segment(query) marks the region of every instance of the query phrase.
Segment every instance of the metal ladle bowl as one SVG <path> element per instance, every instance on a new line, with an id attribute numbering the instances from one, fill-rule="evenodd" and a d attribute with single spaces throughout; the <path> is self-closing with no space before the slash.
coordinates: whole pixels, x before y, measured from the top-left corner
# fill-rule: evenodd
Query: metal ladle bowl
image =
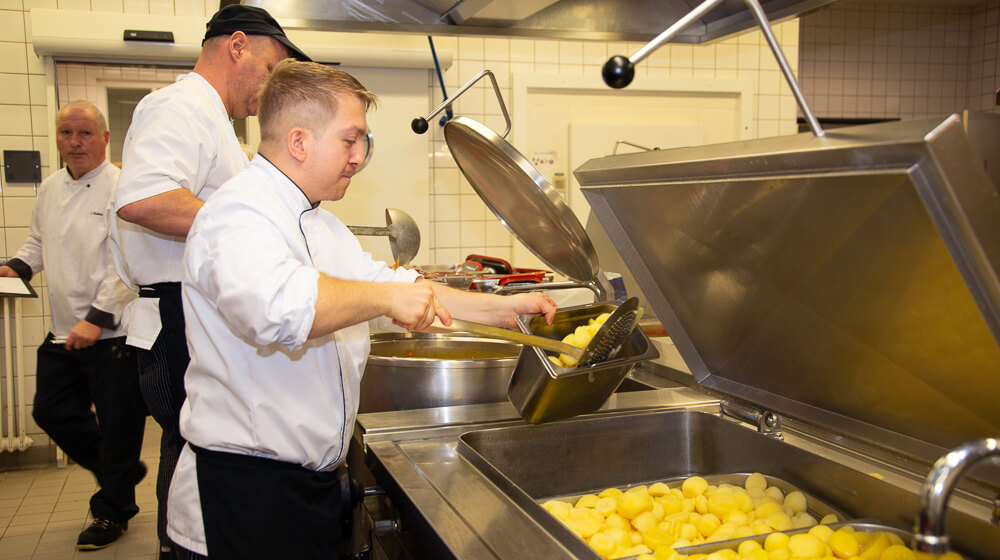
<path id="1" fill-rule="evenodd" d="M 347 226 L 354 235 L 371 236 L 388 236 L 393 257 L 399 265 L 409 264 L 416 256 L 420 247 L 420 234 L 418 226 L 411 216 L 398 209 L 389 208 L 385 210 L 386 222 L 386 227 L 355 226 Z"/>

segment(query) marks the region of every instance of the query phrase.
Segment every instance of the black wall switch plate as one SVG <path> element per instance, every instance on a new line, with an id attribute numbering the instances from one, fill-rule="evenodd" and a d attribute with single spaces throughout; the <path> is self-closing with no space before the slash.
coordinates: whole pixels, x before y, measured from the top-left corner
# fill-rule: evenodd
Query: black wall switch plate
<path id="1" fill-rule="evenodd" d="M 4 150 L 3 153 L 5 181 L 8 183 L 36 183 L 41 182 L 42 178 L 41 174 L 40 151 L 22 151 Z"/>

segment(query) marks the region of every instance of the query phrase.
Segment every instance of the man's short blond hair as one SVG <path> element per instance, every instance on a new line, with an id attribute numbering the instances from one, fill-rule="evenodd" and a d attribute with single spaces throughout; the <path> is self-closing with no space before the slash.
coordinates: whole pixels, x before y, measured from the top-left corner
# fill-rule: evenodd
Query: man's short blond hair
<path id="1" fill-rule="evenodd" d="M 292 127 L 298 126 L 313 131 L 322 130 L 336 115 L 339 97 L 354 96 L 364 103 L 366 111 L 377 106 L 377 97 L 369 91 L 355 78 L 342 70 L 312 62 L 301 62 L 287 59 L 278 64 L 262 88 L 260 94 L 258 115 L 263 142 L 280 139 Z"/>

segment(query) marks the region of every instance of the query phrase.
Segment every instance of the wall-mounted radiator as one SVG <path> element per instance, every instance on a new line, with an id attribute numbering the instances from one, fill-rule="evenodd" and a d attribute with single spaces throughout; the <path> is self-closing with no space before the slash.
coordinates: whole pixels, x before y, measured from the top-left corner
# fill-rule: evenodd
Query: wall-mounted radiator
<path id="1" fill-rule="evenodd" d="M 0 423 L 2 427 L 0 434 L 0 452 L 24 451 L 32 445 L 33 441 L 27 434 L 27 406 L 25 388 L 23 350 L 22 302 L 21 297 L 2 297 L 3 341 L 4 351 L 2 377 L 3 397 L 0 401 Z M 14 345 L 11 344 L 11 332 L 14 332 Z M 13 307 L 13 317 L 10 311 Z"/>

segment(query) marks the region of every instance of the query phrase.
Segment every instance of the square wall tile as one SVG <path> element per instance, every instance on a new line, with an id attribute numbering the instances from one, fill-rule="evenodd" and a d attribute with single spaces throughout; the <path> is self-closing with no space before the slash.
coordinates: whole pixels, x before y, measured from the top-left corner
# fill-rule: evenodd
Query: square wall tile
<path id="1" fill-rule="evenodd" d="M 25 42 L 25 21 L 24 12 L 16 11 L 0 10 L 0 36 L 4 41 L 11 42 Z"/>

